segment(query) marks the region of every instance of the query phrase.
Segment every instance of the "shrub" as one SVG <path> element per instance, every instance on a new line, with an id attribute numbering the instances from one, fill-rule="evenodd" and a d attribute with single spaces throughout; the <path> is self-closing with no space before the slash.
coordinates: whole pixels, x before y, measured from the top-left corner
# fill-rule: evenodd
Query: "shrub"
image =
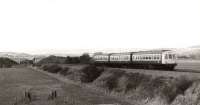
<path id="1" fill-rule="evenodd" d="M 140 84 L 145 82 L 146 84 L 147 82 L 147 81 L 151 80 L 151 76 L 149 75 L 147 75 L 139 73 L 126 73 L 126 77 L 128 78 L 126 88 L 125 93 L 129 91 L 129 90 L 136 89 Z"/>
<path id="2" fill-rule="evenodd" d="M 92 82 L 101 75 L 101 74 L 104 70 L 104 68 L 97 68 L 97 67 L 93 65 L 88 65 L 90 66 L 87 66 L 82 69 L 81 68 L 81 72 L 84 74 L 81 76 L 81 82 L 87 82 L 85 83 L 89 82 Z"/>
<path id="3" fill-rule="evenodd" d="M 80 63 L 80 57 L 73 57 L 67 56 L 65 60 L 65 63 L 70 64 L 75 64 Z"/>
<path id="4" fill-rule="evenodd" d="M 110 70 L 110 73 L 112 73 L 112 75 L 104 79 L 106 88 L 107 88 L 111 91 L 116 88 L 117 88 L 118 84 L 118 79 L 124 75 L 125 73 L 125 71 L 121 70 Z"/>
<path id="5" fill-rule="evenodd" d="M 64 69 L 63 67 L 61 71 L 58 72 L 62 75 L 65 76 L 69 74 L 69 68 L 68 67 L 64 67 Z"/>
<path id="6" fill-rule="evenodd" d="M 168 81 L 168 85 L 165 85 L 161 92 L 162 92 L 162 93 L 165 97 L 168 103 L 170 103 L 180 94 L 184 94 L 185 91 L 191 86 L 193 82 L 185 77 L 186 76 L 182 76 L 177 78 L 172 78 L 169 80 Z"/>
<path id="7" fill-rule="evenodd" d="M 45 65 L 42 67 L 44 71 L 47 71 L 51 73 L 57 73 L 62 70 L 62 67 L 58 66 L 60 65 L 53 64 L 51 65 Z"/>
<path id="8" fill-rule="evenodd" d="M 145 88 L 143 92 L 147 93 L 148 97 L 150 97 L 154 98 L 159 96 L 160 97 L 161 97 L 166 100 L 166 102 L 170 103 L 180 94 L 184 94 L 185 90 L 189 88 L 191 86 L 192 82 L 192 81 L 184 77 L 184 76 L 176 78 L 170 77 L 164 77 L 160 76 L 162 77 L 157 77 L 153 79 L 148 83 L 142 86 L 146 87 Z"/>
<path id="9" fill-rule="evenodd" d="M 80 56 L 80 63 L 86 64 L 90 62 L 91 58 L 90 58 L 89 54 L 86 53 Z"/>
<path id="10" fill-rule="evenodd" d="M 5 67 L 9 67 L 7 68 L 14 66 L 12 65 L 17 65 L 18 63 L 8 58 L 1 57 L 0 60 L 0 68 Z"/>
<path id="11" fill-rule="evenodd" d="M 178 78 L 177 81 L 178 82 L 175 82 L 179 91 L 179 94 L 184 94 L 185 90 L 186 90 L 192 85 L 193 81 L 191 80 L 190 80 L 184 76 L 182 76 Z"/>

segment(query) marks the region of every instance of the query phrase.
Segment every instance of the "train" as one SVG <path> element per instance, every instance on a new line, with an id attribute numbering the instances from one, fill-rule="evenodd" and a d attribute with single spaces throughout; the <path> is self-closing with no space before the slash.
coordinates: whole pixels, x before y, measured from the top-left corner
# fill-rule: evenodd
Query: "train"
<path id="1" fill-rule="evenodd" d="M 176 53 L 171 50 L 151 50 L 147 51 L 139 51 L 133 52 L 115 53 L 104 53 L 94 54 L 92 58 L 95 65 L 99 66 L 99 65 L 103 66 L 118 67 L 129 67 L 133 68 L 150 69 L 161 69 L 174 70 L 174 69 L 177 65 L 177 57 Z"/>

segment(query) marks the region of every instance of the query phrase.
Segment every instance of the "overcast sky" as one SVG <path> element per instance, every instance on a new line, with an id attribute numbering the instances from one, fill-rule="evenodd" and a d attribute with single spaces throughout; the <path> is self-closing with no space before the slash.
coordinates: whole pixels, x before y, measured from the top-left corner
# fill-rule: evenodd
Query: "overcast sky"
<path id="1" fill-rule="evenodd" d="M 59 53 L 64 50 L 79 51 L 88 49 L 93 50 L 101 49 L 134 48 L 143 48 L 147 49 L 156 48 L 182 48 L 200 44 L 200 0 L 0 0 L 0 52 L 5 51 L 11 51 L 33 53 L 39 53 L 51 51 Z"/>

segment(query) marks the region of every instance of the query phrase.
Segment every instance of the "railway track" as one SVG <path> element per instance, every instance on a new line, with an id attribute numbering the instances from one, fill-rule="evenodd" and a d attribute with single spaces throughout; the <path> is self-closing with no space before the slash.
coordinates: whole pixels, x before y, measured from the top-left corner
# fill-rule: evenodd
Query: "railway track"
<path id="1" fill-rule="evenodd" d="M 190 69 L 175 69 L 174 72 L 187 72 L 196 73 L 200 73 L 200 70 Z"/>

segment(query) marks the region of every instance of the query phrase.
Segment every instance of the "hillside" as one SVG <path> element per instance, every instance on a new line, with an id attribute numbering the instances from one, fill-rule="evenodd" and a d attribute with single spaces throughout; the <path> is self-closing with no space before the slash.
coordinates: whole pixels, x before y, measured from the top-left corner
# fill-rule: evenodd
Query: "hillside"
<path id="1" fill-rule="evenodd" d="M 8 58 L 5 58 L 1 57 L 0 60 L 0 68 L 5 67 L 12 67 L 12 66 L 17 64 L 18 63 Z"/>
<path id="2" fill-rule="evenodd" d="M 51 55 L 53 56 L 49 56 L 40 60 L 40 61 L 36 63 L 40 64 L 44 64 L 53 63 L 61 64 L 65 63 L 66 58 L 64 57 L 55 56 Z"/>
<path id="3" fill-rule="evenodd" d="M 7 52 L 0 52 L 0 57 L 5 57 L 13 60 L 17 62 L 19 62 L 23 60 L 27 60 L 26 59 L 30 60 L 34 58 L 34 56 L 29 54 L 23 53 Z"/>

